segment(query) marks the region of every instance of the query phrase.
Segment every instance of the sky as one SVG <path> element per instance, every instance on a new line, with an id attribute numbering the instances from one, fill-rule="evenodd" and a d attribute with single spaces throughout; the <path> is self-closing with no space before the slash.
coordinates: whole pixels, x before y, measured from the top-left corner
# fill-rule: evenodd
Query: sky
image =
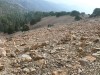
<path id="1" fill-rule="evenodd" d="M 100 8 L 100 0 L 45 0 L 47 1 L 59 4 L 62 4 L 66 6 L 71 6 L 75 9 L 77 9 L 82 12 L 83 11 L 87 13 L 91 14 L 95 8 Z"/>

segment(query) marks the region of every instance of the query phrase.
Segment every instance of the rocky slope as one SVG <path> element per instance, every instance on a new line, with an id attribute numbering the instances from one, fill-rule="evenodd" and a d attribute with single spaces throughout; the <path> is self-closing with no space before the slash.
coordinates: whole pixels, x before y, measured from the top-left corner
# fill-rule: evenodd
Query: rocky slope
<path id="1" fill-rule="evenodd" d="M 7 35 L 1 34 L 0 39 L 0 75 L 100 75 L 100 20 L 96 20 L 92 19 L 94 20 L 84 20 L 76 22 L 74 22 L 62 25 L 56 25 L 52 27 L 48 28 L 46 27 L 28 31 L 29 32 L 19 32 L 11 35 Z"/>

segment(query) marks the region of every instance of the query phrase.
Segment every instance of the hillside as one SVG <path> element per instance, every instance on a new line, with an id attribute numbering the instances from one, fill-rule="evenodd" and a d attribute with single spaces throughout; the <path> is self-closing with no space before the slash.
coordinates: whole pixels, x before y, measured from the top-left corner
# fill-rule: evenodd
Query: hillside
<path id="1" fill-rule="evenodd" d="M 0 56 L 0 75 L 100 75 L 100 22 L 99 18 L 97 19 L 93 19 L 83 20 L 75 22 L 71 22 L 67 24 L 62 24 L 58 25 L 58 24 L 54 26 L 49 28 L 45 27 L 25 32 L 18 32 L 12 35 L 0 34 L 0 51 L 1 49 Z"/>
<path id="2" fill-rule="evenodd" d="M 74 17 L 68 15 L 66 16 L 57 17 L 55 16 L 50 16 L 42 18 L 41 21 L 33 25 L 31 28 L 32 29 L 44 27 L 46 27 L 50 24 L 53 25 L 57 24 L 55 25 L 67 24 L 75 21 L 74 18 Z"/>
<path id="3" fill-rule="evenodd" d="M 9 3 L 11 4 L 9 5 L 15 4 L 15 5 L 25 9 L 25 10 L 30 11 L 47 11 L 45 12 L 50 11 L 62 11 L 66 10 L 67 12 L 67 8 L 65 8 L 65 6 L 53 3 L 43 0 L 38 0 L 40 1 L 36 0 L 12 0 L 14 1 L 10 0 L 2 0 L 0 1 L 5 1 Z"/>
<path id="4" fill-rule="evenodd" d="M 0 32 L 9 33 L 9 34 L 13 33 L 17 31 L 29 30 L 29 27 L 25 25 L 28 25 L 28 23 L 31 23 L 32 25 L 41 20 L 42 17 L 46 17 L 44 16 L 47 15 L 49 16 L 50 13 L 48 12 L 41 12 L 44 11 L 52 11 L 50 10 L 54 11 L 58 11 L 55 7 L 55 6 L 57 7 L 55 4 L 51 3 L 48 2 L 43 0 L 39 1 L 35 0 L 31 1 L 33 0 L 12 0 L 14 1 L 10 0 L 0 0 Z M 40 12 L 34 12 L 36 11 L 42 11 Z"/>
<path id="5" fill-rule="evenodd" d="M 0 31 L 2 31 L 2 33 L 0 33 L 0 75 L 100 75 L 100 16 L 100 9 L 96 9 L 92 15 L 93 17 L 89 18 L 89 15 L 84 15 L 87 17 L 82 16 L 78 11 L 74 11 L 75 16 L 71 16 L 73 11 L 69 13 L 69 12 L 61 12 L 62 13 L 56 12 L 33 12 L 36 11 L 56 11 L 63 10 L 63 6 L 59 6 L 55 4 L 42 0 L 0 0 Z M 81 17 L 83 18 L 76 21 L 75 22 L 75 17 L 77 17 L 77 16 L 81 18 Z M 32 12 L 27 12 L 27 11 L 31 11 Z M 66 17 L 65 14 L 65 13 L 66 13 Z"/>
<path id="6" fill-rule="evenodd" d="M 16 4 L 11 4 L 13 3 L 8 2 L 5 0 L 0 0 L 0 15 L 3 15 L 12 13 L 16 12 L 15 13 L 19 12 L 22 13 L 26 10 L 20 6 Z"/>

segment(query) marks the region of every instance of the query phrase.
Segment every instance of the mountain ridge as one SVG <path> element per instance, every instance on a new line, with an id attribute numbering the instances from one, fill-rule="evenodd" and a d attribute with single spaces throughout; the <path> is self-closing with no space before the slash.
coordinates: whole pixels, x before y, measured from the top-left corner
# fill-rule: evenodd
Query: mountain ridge
<path id="1" fill-rule="evenodd" d="M 35 0 L 30 1 L 32 0 L 16 0 L 18 1 L 14 0 L 13 1 L 11 0 L 4 0 L 5 1 L 12 4 L 15 4 L 24 8 L 25 9 L 27 9 L 29 11 L 63 11 L 66 9 L 62 6 L 64 5 L 61 5 L 50 2 L 43 0 L 39 1 Z M 2 1 L 4 1 L 2 0 L 0 0 Z"/>

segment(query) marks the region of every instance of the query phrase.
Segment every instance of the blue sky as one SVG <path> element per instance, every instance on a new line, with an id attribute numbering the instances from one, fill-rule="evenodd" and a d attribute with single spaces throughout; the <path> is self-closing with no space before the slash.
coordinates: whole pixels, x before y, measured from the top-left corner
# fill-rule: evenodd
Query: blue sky
<path id="1" fill-rule="evenodd" d="M 57 4 L 62 4 L 66 6 L 73 6 L 75 9 L 78 9 L 79 11 L 85 11 L 86 13 L 92 13 L 93 10 L 94 10 L 95 8 L 100 8 L 100 0 L 45 0 L 50 2 L 57 3 Z M 74 7 L 74 6 L 76 6 Z M 75 7 L 76 7 L 76 8 Z"/>

